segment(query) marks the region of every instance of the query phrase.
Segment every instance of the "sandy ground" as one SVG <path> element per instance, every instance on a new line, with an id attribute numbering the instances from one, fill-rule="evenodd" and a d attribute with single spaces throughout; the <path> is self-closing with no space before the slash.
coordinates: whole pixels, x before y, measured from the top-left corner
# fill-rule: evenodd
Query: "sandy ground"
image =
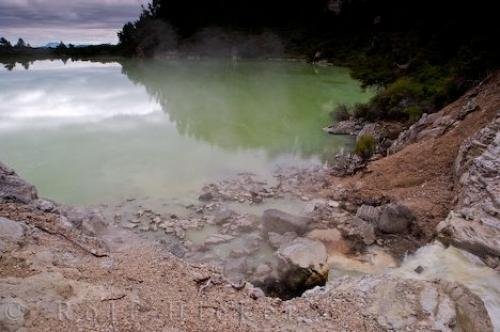
<path id="1" fill-rule="evenodd" d="M 376 331 L 380 329 L 373 318 L 364 316 L 353 299 L 339 299 L 338 303 L 328 306 L 316 307 L 306 299 L 299 298 L 288 302 L 264 297 L 253 299 L 250 285 L 240 289 L 240 285 L 231 285 L 216 271 L 208 267 L 190 265 L 180 260 L 153 243 L 141 239 L 136 235 L 122 229 L 110 229 L 108 234 L 102 235 L 111 252 L 108 257 L 95 257 L 62 237 L 50 234 L 28 225 L 24 236 L 17 246 L 2 262 L 0 273 L 0 292 L 3 300 L 11 298 L 12 302 L 9 312 L 15 320 L 17 314 L 27 331 L 224 331 L 247 330 L 257 331 L 328 330 L 359 330 Z M 22 320 L 19 314 L 24 308 L 30 308 Z"/>

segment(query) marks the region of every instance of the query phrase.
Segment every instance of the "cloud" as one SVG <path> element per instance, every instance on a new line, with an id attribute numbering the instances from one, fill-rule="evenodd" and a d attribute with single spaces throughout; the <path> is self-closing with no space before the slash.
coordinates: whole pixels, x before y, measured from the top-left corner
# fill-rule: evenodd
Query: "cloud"
<path id="1" fill-rule="evenodd" d="M 33 44 L 43 44 L 49 41 L 63 40 L 67 42 L 80 43 L 87 43 L 91 41 L 104 42 L 116 42 L 116 32 L 128 21 L 136 19 L 140 11 L 141 4 L 145 4 L 148 0 L 16 0 L 0 0 L 0 35 L 13 39 L 22 37 Z"/>

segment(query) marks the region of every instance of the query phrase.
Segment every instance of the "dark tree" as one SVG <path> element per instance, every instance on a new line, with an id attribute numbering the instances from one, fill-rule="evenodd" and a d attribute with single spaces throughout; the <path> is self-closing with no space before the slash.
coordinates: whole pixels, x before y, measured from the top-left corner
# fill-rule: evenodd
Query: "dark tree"
<path id="1" fill-rule="evenodd" d="M 0 39 L 0 47 L 7 47 L 9 48 L 13 46 L 11 44 L 6 38 L 2 37 Z"/>
<path id="2" fill-rule="evenodd" d="M 26 46 L 26 45 L 25 41 L 21 38 L 19 38 L 15 46 L 15 47 L 20 48 L 25 48 Z"/>

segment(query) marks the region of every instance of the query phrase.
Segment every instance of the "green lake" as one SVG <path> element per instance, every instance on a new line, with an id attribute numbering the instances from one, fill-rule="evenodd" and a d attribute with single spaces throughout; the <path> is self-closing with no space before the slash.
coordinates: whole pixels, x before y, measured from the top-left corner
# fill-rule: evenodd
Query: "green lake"
<path id="1" fill-rule="evenodd" d="M 127 198 L 165 198 L 194 197 L 204 184 L 243 172 L 252 172 L 266 179 L 276 167 L 307 165 L 325 163 L 339 150 L 352 148 L 352 140 L 346 137 L 326 135 L 321 129 L 330 124 L 330 113 L 338 103 L 350 104 L 367 101 L 373 93 L 361 89 L 359 82 L 352 79 L 345 68 L 316 66 L 300 62 L 205 60 L 199 61 L 177 60 L 125 61 L 104 63 L 63 61 L 35 61 L 28 68 L 18 65 L 12 70 L 0 68 L 0 159 L 38 187 L 41 196 L 67 203 L 86 205 L 123 200 Z"/>

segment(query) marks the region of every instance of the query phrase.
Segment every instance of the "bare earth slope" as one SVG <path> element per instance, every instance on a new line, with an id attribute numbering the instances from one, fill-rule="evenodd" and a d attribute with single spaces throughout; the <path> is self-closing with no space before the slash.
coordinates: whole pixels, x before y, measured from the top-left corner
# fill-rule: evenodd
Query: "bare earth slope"
<path id="1" fill-rule="evenodd" d="M 336 178 L 332 180 L 333 184 L 339 182 L 348 189 L 351 199 L 359 202 L 383 200 L 398 201 L 409 207 L 417 215 L 418 230 L 428 240 L 434 236 L 436 225 L 447 216 L 448 212 L 455 204 L 455 198 L 461 189 L 456 180 L 454 166 L 461 144 L 496 118 L 500 110 L 500 73 L 497 72 L 465 95 L 439 112 L 431 115 L 425 116 L 408 130 L 402 133 L 390 149 L 393 154 L 369 164 L 366 170 L 352 177 L 341 179 Z"/>

